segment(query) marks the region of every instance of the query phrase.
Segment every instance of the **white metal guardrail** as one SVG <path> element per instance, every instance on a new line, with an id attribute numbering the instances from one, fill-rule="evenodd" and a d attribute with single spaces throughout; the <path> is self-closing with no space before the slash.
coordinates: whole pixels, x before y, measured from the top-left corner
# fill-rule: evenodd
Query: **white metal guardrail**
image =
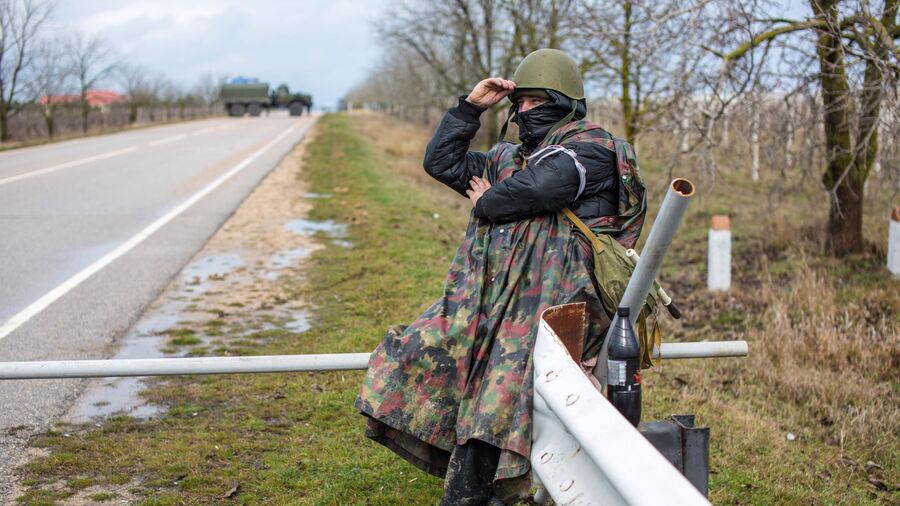
<path id="1" fill-rule="evenodd" d="M 559 505 L 610 505 L 655 506 L 673 504 L 688 506 L 709 504 L 705 497 L 610 404 L 573 359 L 560 337 L 544 316 L 567 306 L 557 306 L 547 310 L 542 316 L 534 350 L 534 429 L 531 459 L 533 469 L 542 484 L 542 489 Z M 545 493 L 539 492 L 537 500 L 543 503 Z"/>

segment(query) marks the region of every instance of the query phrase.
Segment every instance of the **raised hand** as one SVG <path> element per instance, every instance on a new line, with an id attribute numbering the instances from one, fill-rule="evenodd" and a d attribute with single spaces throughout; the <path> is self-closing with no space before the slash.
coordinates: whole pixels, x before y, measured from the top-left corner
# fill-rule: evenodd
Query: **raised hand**
<path id="1" fill-rule="evenodd" d="M 507 80 L 497 77 L 491 77 L 481 81 L 475 86 L 466 99 L 473 104 L 482 108 L 488 108 L 496 104 L 509 95 L 515 90 L 515 84 L 512 80 Z"/>

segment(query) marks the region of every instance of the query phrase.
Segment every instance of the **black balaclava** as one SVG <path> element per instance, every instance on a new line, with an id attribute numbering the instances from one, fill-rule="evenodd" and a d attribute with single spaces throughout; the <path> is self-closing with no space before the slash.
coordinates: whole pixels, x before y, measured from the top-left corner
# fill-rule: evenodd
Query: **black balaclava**
<path id="1" fill-rule="evenodd" d="M 550 100 L 542 105 L 521 113 L 516 113 L 512 118 L 519 127 L 519 138 L 526 153 L 538 146 L 554 126 L 572 111 L 571 99 L 553 90 L 546 90 Z M 585 100 L 578 100 L 573 120 L 579 120 L 584 118 L 586 114 L 586 105 Z"/>

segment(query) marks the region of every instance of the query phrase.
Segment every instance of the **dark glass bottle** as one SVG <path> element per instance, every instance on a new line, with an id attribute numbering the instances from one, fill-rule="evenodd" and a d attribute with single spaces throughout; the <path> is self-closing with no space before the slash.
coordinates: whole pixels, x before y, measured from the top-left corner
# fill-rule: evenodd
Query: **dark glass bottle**
<path id="1" fill-rule="evenodd" d="M 615 318 L 612 324 L 613 329 L 609 335 L 608 358 L 607 398 L 635 427 L 639 424 L 641 415 L 641 381 L 640 360 L 641 354 L 638 340 L 629 318 L 629 307 L 619 307 Z"/>

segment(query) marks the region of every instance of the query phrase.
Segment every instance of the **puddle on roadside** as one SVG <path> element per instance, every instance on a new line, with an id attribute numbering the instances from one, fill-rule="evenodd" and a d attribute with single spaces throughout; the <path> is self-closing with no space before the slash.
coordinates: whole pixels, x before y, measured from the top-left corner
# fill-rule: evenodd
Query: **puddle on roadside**
<path id="1" fill-rule="evenodd" d="M 312 199 L 329 199 L 333 197 L 333 194 L 329 193 L 323 193 L 307 192 L 303 194 L 303 198 Z"/>
<path id="2" fill-rule="evenodd" d="M 85 423 L 99 417 L 107 417 L 117 413 L 143 419 L 153 418 L 163 412 L 163 407 L 147 403 L 139 397 L 139 392 L 145 388 L 143 377 L 122 377 L 101 379 L 87 387 L 69 412 L 66 420 L 72 423 Z M 178 315 L 168 311 L 157 311 L 139 321 L 122 341 L 122 348 L 111 358 L 115 359 L 160 358 L 165 355 L 160 351 L 166 337 L 158 333 L 172 327 L 178 320 Z"/>
<path id="3" fill-rule="evenodd" d="M 202 257 L 189 265 L 182 271 L 182 291 L 191 293 L 195 295 L 203 293 L 209 290 L 211 281 L 220 279 L 246 264 L 239 253 L 223 253 Z"/>
<path id="4" fill-rule="evenodd" d="M 282 330 L 288 331 L 294 333 L 302 333 L 312 329 L 312 324 L 310 320 L 310 315 L 306 310 L 293 311 L 291 315 L 287 320 L 269 321 L 259 322 L 252 328 L 247 329 L 249 334 L 263 331 Z"/>
<path id="5" fill-rule="evenodd" d="M 323 233 L 330 239 L 332 243 L 340 247 L 353 248 L 353 243 L 345 239 L 347 236 L 347 224 L 336 223 L 332 220 L 316 221 L 301 219 L 293 219 L 284 224 L 285 229 L 293 233 L 312 237 L 319 233 Z"/>
<path id="6" fill-rule="evenodd" d="M 312 326 L 310 322 L 310 316 L 308 312 L 302 310 L 294 312 L 293 318 L 284 323 L 284 328 L 292 332 L 299 333 L 305 332 L 311 328 Z"/>
<path id="7" fill-rule="evenodd" d="M 181 357 L 195 350 L 218 343 L 222 336 L 232 332 L 227 326 L 211 335 L 208 324 L 213 315 L 202 303 L 198 305 L 196 295 L 207 293 L 211 295 L 225 288 L 252 282 L 252 277 L 245 274 L 233 275 L 245 267 L 246 263 L 240 254 L 228 252 L 201 257 L 184 268 L 173 287 L 158 306 L 152 307 L 139 319 L 120 342 L 122 348 L 111 358 L 118 359 Z M 146 388 L 145 377 L 94 379 L 79 397 L 64 419 L 70 423 L 83 423 L 95 421 L 116 414 L 121 414 L 141 419 L 157 418 L 165 413 L 165 407 L 148 403 L 139 393 Z M 264 323 L 265 328 L 286 330 L 298 333 L 311 329 L 310 313 L 302 309 L 287 312 L 277 311 L 256 311 L 242 317 L 257 320 L 268 317 L 280 323 Z M 266 279 L 275 280 L 282 272 L 310 254 L 312 248 L 298 247 L 281 250 L 258 263 Z M 308 235 L 323 232 L 337 241 L 346 234 L 346 226 L 330 222 L 312 222 L 305 220 L 293 220 L 284 226 L 293 232 Z M 197 344 L 172 345 L 174 329 L 197 329 L 191 336 L 200 339 Z M 163 353 L 167 349 L 175 353 Z"/>
<path id="8" fill-rule="evenodd" d="M 301 248 L 293 248 L 280 251 L 269 258 L 266 265 L 270 270 L 264 274 L 264 278 L 270 281 L 276 281 L 281 275 L 280 270 L 292 266 L 299 260 L 308 257 L 311 252 L 310 248 L 299 247 Z"/>
<path id="9" fill-rule="evenodd" d="M 191 303 L 186 294 L 196 295 L 208 291 L 214 281 L 223 281 L 225 277 L 244 265 L 244 260 L 239 253 L 225 253 L 204 256 L 185 267 L 179 276 L 178 283 L 165 302 L 159 308 L 152 308 L 141 317 L 121 341 L 121 347 L 112 359 L 160 358 L 168 356 L 161 351 L 166 345 L 167 338 L 166 331 L 197 321 L 198 317 L 190 309 Z M 163 413 L 163 407 L 147 403 L 138 395 L 145 387 L 145 377 L 125 377 L 96 380 L 89 385 L 75 403 L 66 418 L 73 423 L 82 423 L 116 414 L 123 414 L 142 419 L 155 417 Z M 179 353 L 174 356 L 180 356 L 185 353 Z"/>

